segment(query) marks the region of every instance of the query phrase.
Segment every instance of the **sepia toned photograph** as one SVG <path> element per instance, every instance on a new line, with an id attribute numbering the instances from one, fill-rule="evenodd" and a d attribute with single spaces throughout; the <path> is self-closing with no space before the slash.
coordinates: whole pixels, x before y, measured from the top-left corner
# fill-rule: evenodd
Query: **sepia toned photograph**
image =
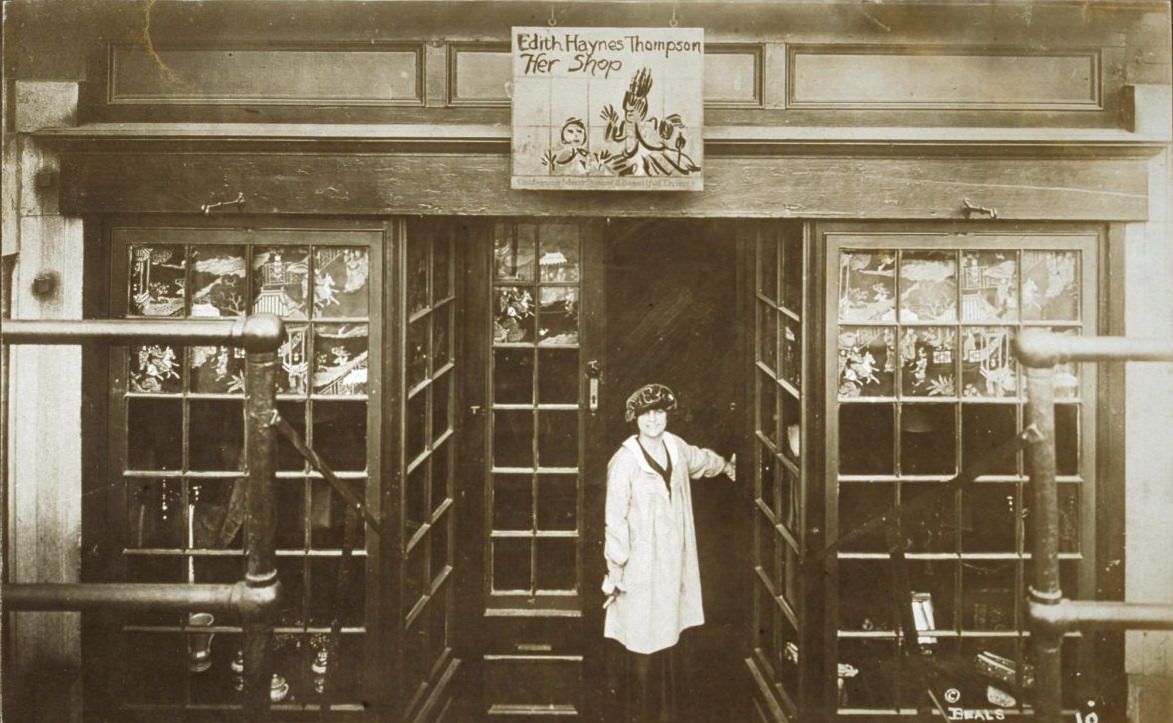
<path id="1" fill-rule="evenodd" d="M 563 723 L 927 723 L 931 722 L 1168 723 L 1173 715 L 1173 8 L 1156 0 L 0 0 L 0 721 L 18 723 Z"/>

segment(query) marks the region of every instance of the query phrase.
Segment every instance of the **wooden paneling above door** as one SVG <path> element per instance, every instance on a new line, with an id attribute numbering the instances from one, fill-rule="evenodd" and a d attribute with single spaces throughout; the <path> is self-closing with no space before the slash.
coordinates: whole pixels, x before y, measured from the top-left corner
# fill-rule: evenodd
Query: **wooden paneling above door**
<path id="1" fill-rule="evenodd" d="M 509 188 L 509 158 L 506 154 L 470 153 L 400 154 L 314 153 L 172 153 L 158 152 L 65 153 L 62 160 L 60 208 L 67 214 L 114 212 L 199 212 L 202 206 L 243 195 L 247 212 L 305 214 L 515 215 L 859 218 L 864 219 L 964 219 L 964 202 L 996 210 L 1000 219 L 1140 221 L 1147 217 L 1147 172 L 1144 158 L 927 157 L 709 156 L 704 191 L 695 193 L 601 193 L 516 191 Z"/>

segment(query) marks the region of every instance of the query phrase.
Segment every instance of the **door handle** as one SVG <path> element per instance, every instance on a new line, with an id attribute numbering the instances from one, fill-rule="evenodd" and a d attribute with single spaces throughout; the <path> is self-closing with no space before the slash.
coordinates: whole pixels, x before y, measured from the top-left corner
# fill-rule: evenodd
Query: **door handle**
<path id="1" fill-rule="evenodd" d="M 589 410 L 593 415 L 597 412 L 599 404 L 599 386 L 602 374 L 602 367 L 599 361 L 595 360 L 589 360 L 586 366 L 586 372 L 588 379 L 588 404 Z"/>

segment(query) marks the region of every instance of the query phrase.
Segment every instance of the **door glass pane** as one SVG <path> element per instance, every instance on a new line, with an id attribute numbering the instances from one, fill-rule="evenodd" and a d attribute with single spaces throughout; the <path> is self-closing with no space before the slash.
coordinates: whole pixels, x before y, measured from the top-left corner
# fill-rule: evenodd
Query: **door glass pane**
<path id="1" fill-rule="evenodd" d="M 534 281 L 535 242 L 535 227 L 531 224 L 520 224 L 516 226 L 509 224 L 497 224 L 494 240 L 494 258 L 495 276 L 498 280 L 515 281 Z"/>
<path id="2" fill-rule="evenodd" d="M 533 530 L 533 488 L 532 475 L 493 474 L 492 505 L 492 522 L 494 530 Z"/>
<path id="3" fill-rule="evenodd" d="M 184 245 L 128 246 L 128 253 L 130 265 L 128 280 L 128 310 L 130 315 L 154 317 L 182 316 L 185 312 L 186 266 Z"/>
<path id="4" fill-rule="evenodd" d="M 498 411 L 494 413 L 494 437 L 493 441 L 494 465 L 500 467 L 533 467 L 535 462 L 533 453 L 534 431 L 533 411 Z"/>
<path id="5" fill-rule="evenodd" d="M 535 305 L 532 291 L 524 287 L 497 287 L 496 292 L 494 332 L 494 343 L 508 343 L 531 342 L 535 339 L 535 326 L 536 322 Z"/>
<path id="6" fill-rule="evenodd" d="M 531 404 L 533 400 L 533 375 L 534 369 L 533 350 L 529 348 L 496 348 L 493 353 L 494 358 L 493 369 L 493 386 L 494 402 L 500 404 Z"/>
<path id="7" fill-rule="evenodd" d="M 578 344 L 578 289 L 573 287 L 542 287 L 540 293 L 538 331 L 540 344 Z"/>
<path id="8" fill-rule="evenodd" d="M 536 556 L 535 585 L 537 589 L 548 590 L 575 590 L 577 577 L 576 560 L 577 539 L 573 538 L 550 538 L 538 537 L 536 541 Z"/>
<path id="9" fill-rule="evenodd" d="M 545 282 L 579 282 L 579 235 L 577 226 L 566 224 L 543 224 L 541 228 L 539 259 L 540 281 Z"/>
<path id="10" fill-rule="evenodd" d="M 499 591 L 531 591 L 531 550 L 532 538 L 520 538 L 497 539 L 493 540 L 493 560 L 492 571 L 493 589 Z"/>
<path id="11" fill-rule="evenodd" d="M 573 404 L 578 402 L 579 392 L 579 351 L 575 349 L 542 349 L 538 351 L 539 367 L 539 403 L 548 404 Z"/>
<path id="12" fill-rule="evenodd" d="M 246 271 L 245 250 L 243 246 L 207 246 L 193 246 L 191 253 L 192 267 L 191 316 L 206 317 L 232 317 L 244 315 L 247 306 Z"/>
<path id="13" fill-rule="evenodd" d="M 368 288 L 369 262 L 367 248 L 321 247 L 314 250 L 314 272 L 313 307 L 317 317 L 366 317 L 368 313 Z"/>
<path id="14" fill-rule="evenodd" d="M 577 527 L 577 477 L 570 475 L 553 475 L 543 474 L 538 476 L 537 529 L 542 530 L 572 531 Z"/>
<path id="15" fill-rule="evenodd" d="M 538 462 L 541 467 L 573 467 L 577 465 L 578 455 L 578 411 L 540 411 L 539 415 Z"/>

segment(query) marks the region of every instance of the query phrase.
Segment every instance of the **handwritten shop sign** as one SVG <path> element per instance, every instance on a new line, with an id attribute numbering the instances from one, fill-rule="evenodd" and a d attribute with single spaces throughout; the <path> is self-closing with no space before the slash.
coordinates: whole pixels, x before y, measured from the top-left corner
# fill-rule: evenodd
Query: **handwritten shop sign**
<path id="1" fill-rule="evenodd" d="M 512 188 L 522 189 L 649 190 L 701 190 L 703 186 L 703 28 L 606 28 L 514 27 L 512 35 L 513 79 L 512 108 Z"/>

